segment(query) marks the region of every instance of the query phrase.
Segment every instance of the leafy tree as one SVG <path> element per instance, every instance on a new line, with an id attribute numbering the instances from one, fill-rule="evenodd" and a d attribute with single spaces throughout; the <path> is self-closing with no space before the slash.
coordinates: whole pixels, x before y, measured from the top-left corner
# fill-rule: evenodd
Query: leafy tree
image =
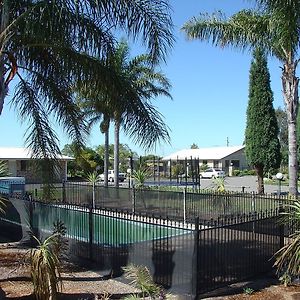
<path id="1" fill-rule="evenodd" d="M 129 161 L 130 157 L 136 157 L 137 155 L 137 153 L 132 151 L 127 144 L 122 144 L 122 143 L 119 145 L 120 167 L 121 172 L 126 172 L 126 171 L 129 166 Z M 100 145 L 96 147 L 95 150 L 100 156 L 102 159 L 105 155 L 105 145 Z M 114 144 L 110 144 L 108 148 L 109 157 L 111 161 L 113 160 L 114 156 Z M 110 167 L 112 167 L 112 163 L 110 163 Z"/>
<path id="2" fill-rule="evenodd" d="M 190 149 L 199 149 L 199 146 L 197 144 L 193 143 L 190 147 Z"/>
<path id="3" fill-rule="evenodd" d="M 14 94 L 11 103 L 18 113 L 21 121 L 29 121 L 29 128 L 26 143 L 33 151 L 34 156 L 38 158 L 55 158 L 60 151 L 57 145 L 58 138 L 52 128 L 49 118 L 53 117 L 73 140 L 83 143 L 86 129 L 82 120 L 82 114 L 74 100 L 74 86 L 79 82 L 88 82 L 93 89 L 102 89 L 109 86 L 116 81 L 114 75 L 105 63 L 108 53 L 114 52 L 116 30 L 122 30 L 134 39 L 141 37 L 154 63 L 164 59 L 174 40 L 172 32 L 173 28 L 168 1 L 130 1 L 126 0 L 112 1 L 81 1 L 65 0 L 53 1 L 31 0 L 2 0 L 0 8 L 1 23 L 0 28 L 0 115 L 10 87 Z M 15 85 L 10 85 L 11 81 L 15 79 Z"/>
<path id="4" fill-rule="evenodd" d="M 270 77 L 267 65 L 266 57 L 261 49 L 256 49 L 254 52 L 250 70 L 249 95 L 249 99 L 247 111 L 247 121 L 245 135 L 245 143 L 246 141 L 245 151 L 246 157 L 249 164 L 254 166 L 258 179 L 258 193 L 264 193 L 264 182 L 263 184 L 264 171 L 268 171 L 272 168 L 279 168 L 281 159 L 278 135 L 279 131 L 273 103 L 273 95 L 270 84 Z"/>
<path id="5" fill-rule="evenodd" d="M 255 0 L 258 5 L 258 10 L 243 10 L 226 19 L 223 13 L 216 13 L 211 16 L 204 14 L 197 18 L 193 18 L 182 27 L 189 38 L 203 40 L 211 42 L 214 46 L 224 47 L 228 46 L 242 50 L 249 49 L 253 49 L 260 45 L 268 54 L 275 56 L 282 64 L 282 84 L 285 107 L 287 113 L 288 125 L 289 149 L 289 192 L 293 195 L 297 195 L 298 166 L 297 155 L 296 128 L 296 120 L 298 108 L 298 88 L 299 82 L 295 72 L 298 64 L 300 39 L 299 21 L 300 17 L 300 1 L 280 0 Z"/>
<path id="6" fill-rule="evenodd" d="M 171 169 L 172 173 L 172 177 L 174 178 L 178 178 L 178 176 L 184 173 L 184 166 L 182 164 L 178 163 L 174 165 L 173 164 Z"/>
<path id="7" fill-rule="evenodd" d="M 80 176 L 87 177 L 88 173 L 93 173 L 94 171 L 103 172 L 103 161 L 100 155 L 96 151 L 91 148 L 87 147 L 82 147 L 78 148 L 78 144 L 74 143 L 65 145 L 62 151 L 63 154 L 70 156 L 75 158 L 75 160 L 68 162 L 68 170 L 71 176 Z"/>

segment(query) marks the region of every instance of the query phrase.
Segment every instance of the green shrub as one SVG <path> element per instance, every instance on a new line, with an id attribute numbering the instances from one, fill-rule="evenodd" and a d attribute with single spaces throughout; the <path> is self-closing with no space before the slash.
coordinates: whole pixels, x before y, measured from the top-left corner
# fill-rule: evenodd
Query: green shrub
<path id="1" fill-rule="evenodd" d="M 233 170 L 233 176 L 241 176 L 241 171 L 237 169 L 235 170 Z"/>
<path id="2" fill-rule="evenodd" d="M 233 170 L 233 176 L 251 176 L 256 175 L 256 171 L 252 169 L 250 170 L 247 169 L 243 170 L 242 170 L 237 169 Z"/>
<path id="3" fill-rule="evenodd" d="M 250 288 L 251 287 L 248 287 L 244 288 L 243 292 L 244 290 L 244 294 L 250 295 L 254 293 L 254 289 Z"/>

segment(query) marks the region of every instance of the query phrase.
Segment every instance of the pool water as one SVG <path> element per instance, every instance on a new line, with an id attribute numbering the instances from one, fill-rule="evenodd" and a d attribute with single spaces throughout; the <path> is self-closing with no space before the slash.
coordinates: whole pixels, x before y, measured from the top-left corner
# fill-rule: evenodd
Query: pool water
<path id="1" fill-rule="evenodd" d="M 97 244 L 110 245 L 116 246 L 120 245 L 136 243 L 160 239 L 184 234 L 184 230 L 165 226 L 130 220 L 93 213 L 92 216 L 92 231 L 93 243 Z M 36 206 L 33 215 L 33 222 L 34 226 L 38 227 L 42 230 L 52 232 L 53 228 L 53 223 L 58 220 L 63 222 L 67 229 L 67 237 L 83 241 L 88 242 L 90 233 L 89 229 L 90 225 L 90 217 L 88 211 L 83 209 L 71 209 L 39 204 L 41 205 Z"/>

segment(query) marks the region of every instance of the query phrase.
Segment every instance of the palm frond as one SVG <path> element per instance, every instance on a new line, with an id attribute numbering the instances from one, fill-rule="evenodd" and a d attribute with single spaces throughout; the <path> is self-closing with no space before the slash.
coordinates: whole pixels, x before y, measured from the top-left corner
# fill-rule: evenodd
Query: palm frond
<path id="1" fill-rule="evenodd" d="M 116 77 L 111 67 L 107 67 L 107 58 L 115 52 L 115 29 L 120 28 L 125 31 L 134 38 L 141 37 L 149 51 L 152 62 L 164 59 L 174 40 L 172 32 L 173 28 L 168 1 L 129 1 L 125 0 L 111 1 L 96 1 L 92 0 L 82 1 L 63 0 L 53 1 L 12 0 L 6 2 L 9 6 L 9 18 L 1 33 L 0 39 L 4 41 L 1 45 L 1 53 L 12 53 L 21 72 L 14 98 L 12 102 L 24 122 L 28 116 L 29 127 L 26 144 L 34 149 L 34 156 L 54 158 L 59 151 L 57 145 L 57 137 L 48 122 L 49 111 L 72 138 L 82 142 L 87 132 L 81 113 L 75 104 L 72 88 L 81 81 L 90 84 L 94 90 L 104 91 L 110 87 L 123 85 Z M 0 115 L 6 94 L 2 93 L 0 101 Z M 6 58 L 2 61 L 9 64 L 9 60 Z M 24 95 L 24 103 L 21 102 Z"/>
<path id="2" fill-rule="evenodd" d="M 145 296 L 148 296 L 152 298 L 152 299 L 159 295 L 161 291 L 161 288 L 153 282 L 153 280 L 148 268 L 144 266 L 129 265 L 129 266 L 123 268 L 125 272 L 124 276 L 130 280 L 132 285 L 137 288 L 140 289 L 145 298 Z"/>
<path id="3" fill-rule="evenodd" d="M 243 10 L 227 19 L 223 13 L 218 12 L 210 16 L 206 14 L 202 14 L 198 17 L 193 18 L 185 24 L 182 28 L 188 38 L 193 39 L 198 39 L 210 42 L 212 45 L 221 47 L 230 46 L 243 50 L 248 48 L 253 49 L 267 39 L 269 21 L 268 17 L 251 10 Z"/>
<path id="4" fill-rule="evenodd" d="M 48 115 L 43 106 L 41 100 L 38 95 L 36 89 L 29 84 L 29 82 L 22 80 L 17 87 L 11 103 L 18 109 L 20 119 L 24 122 L 26 117 L 29 116 L 30 118 L 29 133 L 27 133 L 26 144 L 32 149 L 34 158 L 47 158 L 47 157 L 55 159 L 58 153 L 60 153 L 59 149 L 57 145 L 57 137 L 55 133 L 52 129 L 49 124 Z"/>

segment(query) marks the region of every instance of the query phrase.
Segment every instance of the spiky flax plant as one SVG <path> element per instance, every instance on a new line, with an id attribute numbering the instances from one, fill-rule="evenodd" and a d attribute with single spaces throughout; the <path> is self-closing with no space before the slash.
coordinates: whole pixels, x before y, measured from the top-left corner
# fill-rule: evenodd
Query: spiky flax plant
<path id="1" fill-rule="evenodd" d="M 154 299 L 160 295 L 162 290 L 157 284 L 155 284 L 150 273 L 148 268 L 144 266 L 137 266 L 132 264 L 125 267 L 123 268 L 125 272 L 125 274 L 124 274 L 127 279 L 131 280 L 131 284 L 135 287 L 141 290 L 143 297 L 143 298 L 148 297 L 152 299 Z"/>
<path id="2" fill-rule="evenodd" d="M 290 240 L 287 244 L 274 254 L 275 260 L 274 266 L 277 267 L 277 273 L 284 273 L 290 275 L 291 277 L 300 276 L 300 232 L 299 228 L 300 222 L 300 200 L 295 200 L 297 201 L 293 201 L 293 204 L 287 205 L 285 206 L 285 210 L 282 214 L 281 222 L 287 225 L 291 224 L 294 228 L 298 229 L 293 233 L 289 236 Z"/>
<path id="3" fill-rule="evenodd" d="M 59 259 L 57 255 L 54 250 L 57 242 L 57 235 L 53 234 L 42 242 L 38 238 L 34 237 L 38 244 L 38 248 L 30 250 L 31 272 L 31 278 L 33 283 L 34 291 L 35 296 L 37 300 L 53 299 L 54 300 L 57 298 L 57 293 L 61 287 L 61 277 L 59 269 L 60 263 Z"/>

